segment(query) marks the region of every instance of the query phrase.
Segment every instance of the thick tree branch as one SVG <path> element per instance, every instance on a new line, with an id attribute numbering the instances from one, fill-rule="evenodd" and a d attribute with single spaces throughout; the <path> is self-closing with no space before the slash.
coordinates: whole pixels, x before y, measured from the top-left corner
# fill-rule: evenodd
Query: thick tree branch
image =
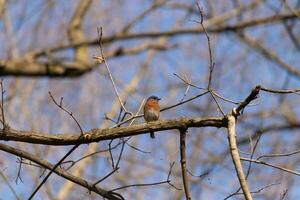
<path id="1" fill-rule="evenodd" d="M 60 77 L 74 77 L 79 76 L 94 69 L 94 66 L 88 63 L 73 62 L 69 63 L 63 63 L 60 61 L 53 61 L 51 60 L 44 63 L 36 61 L 37 57 L 47 56 L 57 52 L 72 49 L 78 49 L 79 47 L 94 46 L 98 45 L 98 39 L 81 41 L 77 40 L 69 44 L 61 44 L 54 47 L 39 50 L 32 52 L 26 54 L 29 56 L 16 60 L 0 60 L 0 76 L 6 76 L 10 75 L 17 76 L 37 76 Z M 102 44 L 108 44 L 114 42 L 120 41 L 141 39 L 165 37 L 171 37 L 184 35 L 203 34 L 204 30 L 196 26 L 195 28 L 179 29 L 167 31 L 156 32 L 134 33 L 121 34 L 119 33 L 106 37 L 102 37 Z M 295 11 L 295 13 L 280 14 L 241 22 L 234 25 L 227 25 L 211 26 L 207 28 L 207 31 L 211 33 L 217 33 L 234 32 L 255 26 L 276 23 L 292 19 L 296 19 L 300 11 Z"/>
<path id="2" fill-rule="evenodd" d="M 58 60 L 51 57 L 48 53 L 39 55 L 34 52 L 28 52 L 24 57 L 14 60 L 0 60 L 0 76 L 21 76 L 40 77 L 44 76 L 51 77 L 62 77 L 60 78 L 69 77 L 77 77 L 82 75 L 91 71 L 98 66 L 98 62 L 94 62 L 82 63 L 76 61 L 70 62 L 66 62 L 62 60 Z M 162 44 L 159 42 L 151 42 L 141 44 L 131 47 L 126 47 L 120 46 L 115 49 L 108 51 L 105 58 L 112 58 L 129 55 L 135 55 L 148 50 L 164 51 L 176 47 L 176 45 L 172 45 Z M 48 61 L 37 61 L 40 57 Z"/>
<path id="3" fill-rule="evenodd" d="M 153 32 L 135 33 L 121 34 L 117 33 L 117 34 L 102 38 L 102 43 L 107 44 L 118 41 L 131 40 L 150 38 L 168 37 L 185 35 L 192 34 L 198 35 L 199 34 L 204 34 L 204 30 L 198 27 L 193 28 L 178 29 L 167 31 Z M 291 19 L 297 19 L 297 16 L 293 13 L 289 13 L 285 14 L 280 14 L 261 18 L 253 19 L 246 21 L 240 22 L 234 25 L 225 25 L 213 27 L 207 27 L 207 32 L 212 33 L 220 33 L 233 32 L 256 26 L 261 25 L 276 23 L 284 21 Z M 54 52 L 68 49 L 73 48 L 84 45 L 89 45 L 96 46 L 99 44 L 98 39 L 94 39 L 88 41 L 70 44 L 68 45 L 61 45 L 48 49 L 47 48 L 47 52 Z M 42 53 L 46 50 L 42 50 L 35 53 Z M 297 11 L 298 14 L 300 11 Z"/>
<path id="4" fill-rule="evenodd" d="M 55 77 L 77 77 L 92 70 L 95 67 L 89 64 L 83 65 L 77 62 L 71 62 L 67 63 L 57 60 L 51 60 L 44 62 L 39 62 L 34 58 L 30 56 L 22 58 L 15 60 L 0 60 L 0 76 L 27 76 L 36 77 L 40 76 Z"/>
<path id="5" fill-rule="evenodd" d="M 247 96 L 245 100 L 239 104 L 239 106 L 234 110 L 236 111 L 232 113 L 236 115 L 235 117 L 239 116 L 243 111 L 248 104 L 250 104 L 250 102 L 256 99 L 261 89 L 261 87 L 262 86 L 258 85 L 256 87 L 252 89 L 251 93 Z"/>
<path id="6" fill-rule="evenodd" d="M 85 15 L 89 9 L 90 6 L 92 2 L 92 0 L 81 0 L 78 4 L 76 9 L 73 15 L 69 25 L 68 28 L 68 36 L 71 43 L 80 42 L 84 41 L 85 39 L 84 30 L 83 32 L 82 26 L 83 20 Z M 75 48 L 75 53 L 74 57 L 75 61 L 79 62 L 80 63 L 88 63 L 89 58 L 88 57 L 88 51 L 87 46 L 83 46 Z"/>
<path id="7" fill-rule="evenodd" d="M 224 118 L 213 117 L 201 118 L 188 118 L 184 117 L 180 118 L 171 120 L 161 120 L 153 122 L 134 125 L 127 127 L 121 127 L 101 129 L 93 129 L 89 131 L 83 133 L 83 137 L 78 134 L 54 134 L 40 133 L 29 131 L 19 131 L 14 129 L 10 129 L 0 130 L 0 140 L 13 141 L 50 145 L 69 145 L 89 143 L 95 142 L 128 136 L 132 136 L 136 135 L 149 133 L 150 129 L 156 132 L 166 130 L 187 128 L 190 127 L 227 127 L 227 120 Z"/>

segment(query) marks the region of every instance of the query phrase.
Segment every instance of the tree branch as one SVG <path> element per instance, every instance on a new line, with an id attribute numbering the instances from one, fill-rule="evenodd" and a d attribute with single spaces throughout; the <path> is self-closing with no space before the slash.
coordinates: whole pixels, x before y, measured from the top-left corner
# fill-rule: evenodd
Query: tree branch
<path id="1" fill-rule="evenodd" d="M 149 133 L 150 129 L 156 132 L 165 130 L 178 129 L 189 127 L 223 127 L 227 127 L 227 119 L 219 117 L 195 118 L 191 118 L 183 117 L 178 119 L 168 120 L 161 120 L 153 122 L 134 125 L 127 127 L 122 127 L 99 129 L 93 129 L 89 131 L 83 133 L 83 136 L 76 134 L 70 134 L 66 133 L 60 134 L 55 134 L 41 133 L 29 131 L 21 131 L 9 128 L 10 129 L 0 130 L 0 140 L 11 141 L 17 141 L 21 142 L 41 144 L 50 145 L 67 145 L 82 144 L 96 142 L 123 137 Z"/>
<path id="2" fill-rule="evenodd" d="M 181 164 L 182 178 L 186 200 L 191 200 L 191 196 L 189 190 L 189 184 L 186 166 L 186 132 L 188 130 L 184 129 L 180 129 L 180 154 L 181 158 L 180 162 Z"/>
<path id="3" fill-rule="evenodd" d="M 89 183 L 85 180 L 78 177 L 74 176 L 71 174 L 66 172 L 60 168 L 56 168 L 53 172 L 59 176 L 60 176 L 74 183 L 86 188 L 90 191 L 92 191 L 108 199 L 115 200 L 120 200 L 120 198 L 117 198 L 114 194 L 107 191 L 94 185 Z M 27 159 L 34 162 L 39 165 L 51 171 L 55 167 L 52 164 L 42 159 L 38 158 L 34 155 L 30 154 L 26 152 L 9 146 L 4 144 L 0 144 L 0 150 L 4 151 L 11 154 Z"/>
<path id="4" fill-rule="evenodd" d="M 231 114 L 227 115 L 228 119 L 228 138 L 231 156 L 234 164 L 235 168 L 239 181 L 241 187 L 245 198 L 247 200 L 252 200 L 252 197 L 247 184 L 245 177 L 240 159 L 240 158 L 236 141 L 236 129 L 235 131 L 236 121 L 235 114 L 229 113 Z"/>

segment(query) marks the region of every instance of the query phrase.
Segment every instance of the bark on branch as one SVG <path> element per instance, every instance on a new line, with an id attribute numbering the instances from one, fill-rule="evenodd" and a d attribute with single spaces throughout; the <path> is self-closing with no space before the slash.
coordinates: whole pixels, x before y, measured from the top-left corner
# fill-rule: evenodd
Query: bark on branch
<path id="1" fill-rule="evenodd" d="M 182 178 L 186 200 L 191 200 L 191 196 L 189 190 L 189 184 L 186 165 L 186 129 L 181 129 L 180 132 L 180 154 L 181 158 L 180 162 L 181 164 Z"/>
<path id="2" fill-rule="evenodd" d="M 247 200 L 252 200 L 252 197 L 247 184 L 243 170 L 237 146 L 236 139 L 236 129 L 235 131 L 236 123 L 236 119 L 235 114 L 231 113 L 227 115 L 228 121 L 228 138 L 231 156 L 234 164 L 237 176 L 245 198 Z"/>
<path id="3" fill-rule="evenodd" d="M 227 127 L 227 119 L 218 117 L 196 118 L 188 118 L 185 117 L 171 120 L 161 120 L 153 122 L 134 125 L 127 127 L 123 127 L 100 129 L 93 129 L 84 133 L 83 135 L 77 134 L 57 134 L 41 133 L 29 131 L 21 131 L 9 128 L 10 129 L 0 130 L 0 140 L 11 141 L 17 141 L 21 142 L 41 144 L 48 145 L 67 145 L 82 144 L 102 141 L 117 138 L 136 135 L 149 133 L 150 129 L 151 130 L 156 132 L 165 130 L 178 129 L 193 127 Z"/>

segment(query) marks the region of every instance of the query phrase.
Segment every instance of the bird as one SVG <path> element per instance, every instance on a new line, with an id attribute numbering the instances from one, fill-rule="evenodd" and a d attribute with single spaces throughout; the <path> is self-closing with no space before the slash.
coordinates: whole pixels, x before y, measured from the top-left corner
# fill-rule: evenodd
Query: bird
<path id="1" fill-rule="evenodd" d="M 149 122 L 158 120 L 160 115 L 160 110 L 159 101 L 162 99 L 158 97 L 153 95 L 153 96 L 148 97 L 145 104 L 144 105 L 144 118 L 146 122 Z M 150 131 L 150 136 L 153 140 L 155 137 L 154 132 L 152 131 Z"/>

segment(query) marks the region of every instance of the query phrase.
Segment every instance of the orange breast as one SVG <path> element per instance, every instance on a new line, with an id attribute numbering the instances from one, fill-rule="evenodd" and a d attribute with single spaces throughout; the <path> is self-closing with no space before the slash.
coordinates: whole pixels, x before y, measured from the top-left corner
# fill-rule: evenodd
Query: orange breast
<path id="1" fill-rule="evenodd" d="M 151 108 L 157 111 L 160 111 L 160 107 L 157 101 L 153 100 L 148 100 L 150 101 L 147 101 L 144 107 L 144 112 L 146 109 L 150 109 Z"/>

